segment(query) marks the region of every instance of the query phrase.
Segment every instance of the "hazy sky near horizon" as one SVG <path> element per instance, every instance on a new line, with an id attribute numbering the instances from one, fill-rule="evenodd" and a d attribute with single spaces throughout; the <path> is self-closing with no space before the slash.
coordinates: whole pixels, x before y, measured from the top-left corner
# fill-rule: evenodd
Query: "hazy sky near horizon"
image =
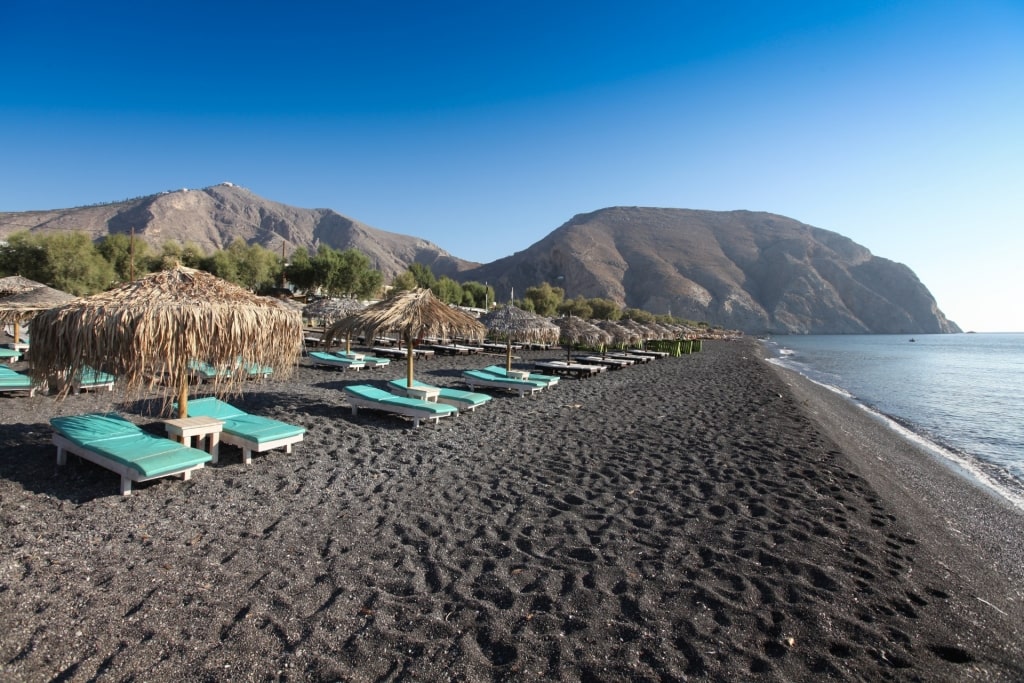
<path id="1" fill-rule="evenodd" d="M 1020 273 L 1024 247 L 1024 4 L 1017 0 L 650 2 L 556 2 L 315 0 L 290 4 L 249 2 L 173 3 L 9 0 L 0 4 L 0 211 L 65 208 L 230 181 L 274 201 L 307 208 L 329 208 L 377 228 L 422 237 L 465 259 L 487 262 L 526 248 L 577 214 L 617 205 L 773 212 L 843 234 L 883 257 L 907 264 L 935 296 L 942 311 L 968 331 L 1024 331 Z"/>

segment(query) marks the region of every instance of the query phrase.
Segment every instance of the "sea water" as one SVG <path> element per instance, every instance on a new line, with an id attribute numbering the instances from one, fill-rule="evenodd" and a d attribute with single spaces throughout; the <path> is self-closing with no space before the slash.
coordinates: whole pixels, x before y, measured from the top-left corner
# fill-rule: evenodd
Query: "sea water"
<path id="1" fill-rule="evenodd" d="M 770 361 L 799 372 L 812 380 L 847 394 L 863 407 L 891 420 L 889 425 L 955 464 L 1020 508 L 1024 508 L 1024 334 L 959 334 L 951 335 L 873 335 L 777 336 L 763 342 Z"/>

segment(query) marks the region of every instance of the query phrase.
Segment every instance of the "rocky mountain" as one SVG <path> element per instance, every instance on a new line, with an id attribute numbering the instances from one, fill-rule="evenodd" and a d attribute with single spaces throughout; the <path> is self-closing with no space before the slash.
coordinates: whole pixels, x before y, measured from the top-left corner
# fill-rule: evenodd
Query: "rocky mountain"
<path id="1" fill-rule="evenodd" d="M 366 253 L 388 281 L 416 261 L 429 265 L 435 274 L 452 274 L 477 264 L 459 259 L 426 240 L 377 229 L 328 209 L 303 209 L 268 200 L 230 182 L 207 188 L 166 192 L 121 202 L 68 209 L 0 214 L 0 239 L 13 232 L 27 230 L 35 232 L 82 231 L 97 239 L 111 233 L 128 233 L 134 228 L 136 235 L 157 248 L 167 240 L 195 244 L 207 252 L 225 248 L 237 238 L 280 252 L 283 243 L 288 254 L 301 247 L 314 251 L 321 243 L 340 250 L 354 248 Z"/>
<path id="2" fill-rule="evenodd" d="M 615 207 L 577 216 L 525 251 L 462 273 L 464 278 L 488 282 L 507 292 L 513 286 L 517 292 L 543 281 L 565 288 L 567 296 L 601 297 L 654 312 L 708 322 L 752 333 L 940 333 L 961 331 L 938 308 L 933 297 L 907 266 L 879 257 L 844 236 L 778 215 L 745 211 L 720 212 L 659 208 Z"/>
<path id="3" fill-rule="evenodd" d="M 630 306 L 756 333 L 939 333 L 960 331 L 956 324 L 946 319 L 930 293 L 907 266 L 879 257 L 844 236 L 778 215 L 745 211 L 720 212 L 657 208 L 615 207 L 578 215 L 526 250 L 483 266 L 463 260 L 420 238 L 378 230 L 328 209 L 304 209 L 266 200 L 240 187 L 225 183 L 207 189 L 167 192 L 128 201 L 62 210 L 0 214 L 0 239 L 15 231 L 85 231 L 96 239 L 108 234 L 132 230 L 156 247 L 168 240 L 191 242 L 207 250 L 224 248 L 237 238 L 275 250 L 314 249 L 323 243 L 337 249 L 355 248 L 367 254 L 388 280 L 414 262 L 429 265 L 436 275 L 448 275 L 460 281 L 478 280 L 494 286 L 500 298 L 546 281 L 564 288 L 569 296 L 602 297 Z"/>

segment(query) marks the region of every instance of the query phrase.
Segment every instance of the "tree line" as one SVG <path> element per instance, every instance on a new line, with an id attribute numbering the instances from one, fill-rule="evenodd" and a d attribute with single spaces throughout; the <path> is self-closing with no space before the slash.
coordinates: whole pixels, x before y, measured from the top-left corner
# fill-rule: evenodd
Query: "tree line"
<path id="1" fill-rule="evenodd" d="M 180 264 L 210 273 L 259 294 L 272 294 L 287 283 L 302 291 L 329 296 L 377 299 L 417 287 L 428 288 L 445 303 L 485 309 L 495 305 L 494 287 L 475 281 L 459 282 L 447 276 L 435 277 L 428 265 L 413 263 L 386 287 L 381 272 L 372 267 L 369 257 L 356 249 L 338 250 L 322 244 L 313 255 L 300 248 L 286 262 L 280 254 L 237 238 L 225 249 L 206 253 L 196 245 L 169 240 L 157 248 L 121 233 L 109 234 L 94 243 L 85 232 L 38 234 L 25 231 L 10 235 L 5 244 L 0 242 L 0 276 L 19 275 L 78 296 L 88 296 L 127 281 Z M 578 297 L 566 300 L 565 291 L 546 282 L 527 289 L 515 306 L 545 316 L 572 314 L 581 318 L 615 320 L 627 318 L 641 322 L 667 322 L 705 325 L 631 308 L 623 308 L 610 299 Z"/>

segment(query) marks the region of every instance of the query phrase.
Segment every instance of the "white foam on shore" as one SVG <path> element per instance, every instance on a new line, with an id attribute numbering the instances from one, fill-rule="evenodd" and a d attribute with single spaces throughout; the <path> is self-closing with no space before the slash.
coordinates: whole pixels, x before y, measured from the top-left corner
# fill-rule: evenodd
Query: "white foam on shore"
<path id="1" fill-rule="evenodd" d="M 854 395 L 839 387 L 816 380 L 795 368 L 792 363 L 783 362 L 781 358 L 766 358 L 767 362 L 796 373 L 808 381 L 850 400 L 853 404 L 881 422 L 895 433 L 931 455 L 939 462 L 980 487 L 986 488 L 1018 509 L 1024 512 L 1024 496 L 1007 488 L 969 459 L 941 445 L 910 429 L 888 416 L 860 402 Z"/>

